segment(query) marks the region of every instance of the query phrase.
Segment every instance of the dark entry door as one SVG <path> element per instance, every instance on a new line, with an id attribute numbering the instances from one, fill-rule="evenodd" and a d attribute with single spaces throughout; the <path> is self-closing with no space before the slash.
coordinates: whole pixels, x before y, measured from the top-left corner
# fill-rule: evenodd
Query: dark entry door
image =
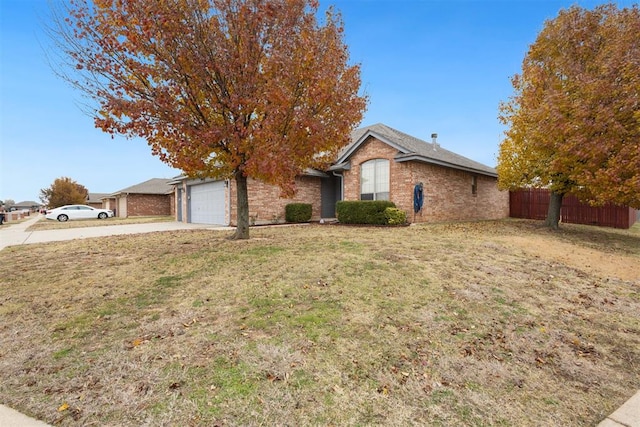
<path id="1" fill-rule="evenodd" d="M 332 176 L 322 179 L 321 186 L 321 218 L 336 218 L 336 203 L 342 199 L 342 182 L 341 177 Z"/>

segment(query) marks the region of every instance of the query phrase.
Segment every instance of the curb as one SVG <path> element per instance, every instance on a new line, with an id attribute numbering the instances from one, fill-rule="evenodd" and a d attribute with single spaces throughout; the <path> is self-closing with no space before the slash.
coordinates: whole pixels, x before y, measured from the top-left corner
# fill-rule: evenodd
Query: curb
<path id="1" fill-rule="evenodd" d="M 639 391 L 627 401 L 612 414 L 610 415 L 597 426 L 600 427 L 640 427 L 640 391 Z"/>
<path id="2" fill-rule="evenodd" d="M 27 416 L 13 409 L 6 406 L 0 404 L 0 426 L 23 427 L 51 427 L 50 425 L 43 422 Z"/>

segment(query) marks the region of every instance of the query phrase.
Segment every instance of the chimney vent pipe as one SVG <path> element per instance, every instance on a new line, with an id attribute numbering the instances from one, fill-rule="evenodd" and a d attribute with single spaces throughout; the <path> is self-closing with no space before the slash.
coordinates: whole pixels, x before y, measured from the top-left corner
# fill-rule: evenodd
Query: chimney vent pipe
<path id="1" fill-rule="evenodd" d="M 431 135 L 432 141 L 433 147 L 434 145 L 434 150 L 440 145 L 437 143 L 437 139 L 438 135 L 437 133 L 432 133 Z"/>

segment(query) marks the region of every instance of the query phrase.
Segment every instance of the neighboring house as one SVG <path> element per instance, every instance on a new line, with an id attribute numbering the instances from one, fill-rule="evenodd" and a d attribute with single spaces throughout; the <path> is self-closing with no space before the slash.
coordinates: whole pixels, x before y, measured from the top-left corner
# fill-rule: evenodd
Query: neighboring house
<path id="1" fill-rule="evenodd" d="M 102 199 L 104 208 L 114 210 L 115 216 L 120 217 L 145 216 L 168 216 L 173 215 L 174 209 L 173 205 L 174 199 L 174 187 L 169 184 L 170 179 L 154 178 L 142 183 L 128 187 L 117 192 L 108 195 Z"/>
<path id="2" fill-rule="evenodd" d="M 12 205 L 0 206 L 2 212 L 4 216 L 4 222 L 8 222 L 7 223 L 19 220 L 28 216 L 33 212 L 38 212 L 43 206 L 43 204 L 32 201 L 24 201 Z"/>
<path id="3" fill-rule="evenodd" d="M 12 211 L 20 211 L 24 210 L 32 212 L 36 212 L 40 210 L 41 209 L 43 205 L 34 201 L 24 201 L 15 204 L 9 207 L 7 205 L 6 209 Z"/>
<path id="4" fill-rule="evenodd" d="M 108 197 L 110 195 L 107 193 L 88 193 L 86 204 L 95 208 L 103 208 L 103 199 Z"/>
<path id="5" fill-rule="evenodd" d="M 497 173 L 494 169 L 444 149 L 434 140 L 429 143 L 381 124 L 356 129 L 352 135 L 352 142 L 342 150 L 335 163 L 326 172 L 308 171 L 296 180 L 297 193 L 293 199 L 281 199 L 279 188 L 253 180 L 248 181 L 250 217 L 254 224 L 283 222 L 286 203 L 301 202 L 312 204 L 312 220 L 335 217 L 336 202 L 342 200 L 390 200 L 400 209 L 406 211 L 408 222 L 428 222 L 454 220 L 498 219 L 509 216 L 509 192 L 497 190 Z M 170 183 L 175 185 L 176 220 L 185 222 L 235 225 L 237 216 L 235 182 L 222 180 L 191 180 L 185 177 L 179 177 Z M 414 213 L 414 188 L 419 183 L 423 184 L 423 206 L 419 212 Z"/>

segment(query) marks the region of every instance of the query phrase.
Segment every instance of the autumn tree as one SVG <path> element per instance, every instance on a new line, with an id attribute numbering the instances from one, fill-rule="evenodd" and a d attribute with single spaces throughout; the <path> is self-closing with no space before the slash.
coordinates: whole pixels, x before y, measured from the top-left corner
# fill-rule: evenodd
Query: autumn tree
<path id="1" fill-rule="evenodd" d="M 561 11 L 556 18 L 547 22 L 524 59 L 521 74 L 513 77 L 514 96 L 500 106 L 500 120 L 509 127 L 500 148 L 497 167 L 500 187 L 512 189 L 529 186 L 551 188 L 551 199 L 546 225 L 557 229 L 563 196 L 569 192 L 594 205 L 610 202 L 640 209 L 640 12 L 637 5 L 622 9 L 610 4 L 587 10 L 575 6 Z"/>
<path id="2" fill-rule="evenodd" d="M 88 195 L 88 190 L 83 186 L 68 177 L 62 177 L 56 179 L 49 188 L 41 189 L 40 192 L 40 199 L 42 203 L 50 208 L 54 208 L 70 204 L 86 204 Z"/>
<path id="3" fill-rule="evenodd" d="M 367 101 L 366 96 L 360 95 L 360 66 L 350 65 L 347 47 L 343 41 L 343 25 L 340 15 L 329 9 L 321 22 L 316 18 L 319 6 L 317 0 L 166 0 L 162 1 L 72 0 L 67 10 L 57 12 L 53 33 L 64 58 L 75 73 L 65 73 L 65 77 L 95 102 L 95 126 L 106 132 L 147 139 L 154 155 L 189 176 L 236 180 L 238 211 L 236 238 L 249 238 L 248 177 L 279 186 L 286 196 L 295 193 L 295 177 L 309 167 L 325 167 L 335 158 L 337 151 L 349 142 L 350 133 L 361 120 Z"/>

